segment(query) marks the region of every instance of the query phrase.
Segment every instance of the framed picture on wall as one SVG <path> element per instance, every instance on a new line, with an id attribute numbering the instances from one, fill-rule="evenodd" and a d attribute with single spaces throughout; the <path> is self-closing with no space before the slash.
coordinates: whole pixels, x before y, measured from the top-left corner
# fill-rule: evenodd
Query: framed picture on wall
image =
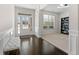
<path id="1" fill-rule="evenodd" d="M 61 33 L 65 34 L 69 34 L 69 17 L 63 17 L 65 18 L 61 18 Z"/>

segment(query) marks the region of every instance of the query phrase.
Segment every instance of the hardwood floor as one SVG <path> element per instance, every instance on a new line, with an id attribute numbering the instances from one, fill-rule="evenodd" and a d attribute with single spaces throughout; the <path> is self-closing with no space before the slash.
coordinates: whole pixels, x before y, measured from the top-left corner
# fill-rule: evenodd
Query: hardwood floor
<path id="1" fill-rule="evenodd" d="M 20 41 L 21 39 L 21 43 L 20 47 L 21 45 L 20 49 L 16 49 L 11 51 L 7 51 L 3 53 L 6 55 L 66 55 L 68 54 L 64 52 L 51 44 L 43 39 L 35 37 L 36 36 L 21 36 L 20 39 L 21 37 Z"/>

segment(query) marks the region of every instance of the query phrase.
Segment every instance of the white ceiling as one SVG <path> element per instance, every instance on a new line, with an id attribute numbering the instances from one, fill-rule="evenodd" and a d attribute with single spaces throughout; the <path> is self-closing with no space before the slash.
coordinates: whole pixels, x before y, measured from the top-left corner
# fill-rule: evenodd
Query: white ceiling
<path id="1" fill-rule="evenodd" d="M 62 12 L 66 11 L 68 8 L 58 8 L 59 4 L 49 4 L 44 8 L 42 9 L 45 10 L 55 12 L 59 13 Z"/>
<path id="2" fill-rule="evenodd" d="M 40 6 L 40 10 L 41 9 L 49 11 L 55 12 L 59 13 L 64 11 L 68 9 L 69 8 L 56 8 L 60 5 L 58 4 L 19 4 L 15 5 L 18 6 L 26 8 L 35 9 Z"/>

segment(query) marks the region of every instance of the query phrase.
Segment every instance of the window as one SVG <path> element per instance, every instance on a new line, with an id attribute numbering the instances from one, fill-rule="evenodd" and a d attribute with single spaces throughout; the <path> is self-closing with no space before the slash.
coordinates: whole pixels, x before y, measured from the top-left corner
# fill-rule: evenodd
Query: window
<path id="1" fill-rule="evenodd" d="M 43 28 L 45 29 L 50 28 L 50 29 L 54 28 L 54 26 L 55 16 L 49 15 L 43 15 Z"/>

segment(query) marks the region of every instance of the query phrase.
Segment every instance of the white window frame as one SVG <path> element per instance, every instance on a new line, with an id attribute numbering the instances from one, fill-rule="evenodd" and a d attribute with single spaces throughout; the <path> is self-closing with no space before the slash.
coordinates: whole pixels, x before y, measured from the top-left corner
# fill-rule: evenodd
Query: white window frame
<path id="1" fill-rule="evenodd" d="M 55 27 L 55 15 L 45 14 L 43 14 L 43 29 L 48 29 L 52 29 Z M 47 25 L 46 28 L 44 28 L 45 22 L 44 24 L 45 19 L 44 16 L 49 16 L 47 17 L 48 19 L 47 20 L 49 24 L 50 21 L 49 22 L 50 18 L 51 18 L 51 19 L 53 23 L 50 24 L 52 24 L 51 27 L 51 28 L 50 27 L 50 25 Z"/>

